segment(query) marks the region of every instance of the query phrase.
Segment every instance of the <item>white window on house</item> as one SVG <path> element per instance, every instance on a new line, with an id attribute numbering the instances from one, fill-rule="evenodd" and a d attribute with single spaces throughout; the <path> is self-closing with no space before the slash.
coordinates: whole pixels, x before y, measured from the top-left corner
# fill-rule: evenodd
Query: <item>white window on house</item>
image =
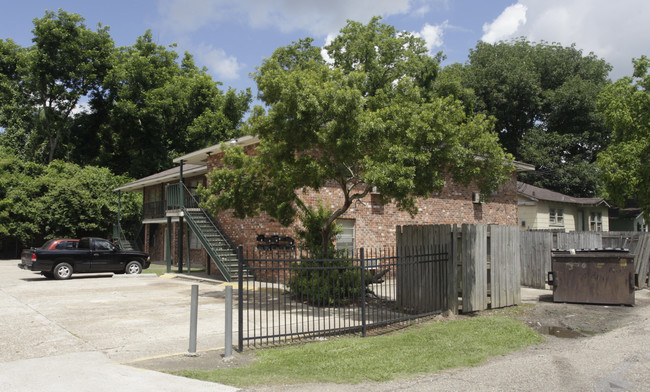
<path id="1" fill-rule="evenodd" d="M 590 217 L 590 231 L 601 231 L 603 230 L 602 225 L 602 214 L 599 212 L 591 212 Z"/>
<path id="2" fill-rule="evenodd" d="M 343 229 L 336 237 L 336 250 L 346 250 L 353 251 L 355 246 L 355 220 L 349 219 L 338 219 L 337 224 Z"/>
<path id="3" fill-rule="evenodd" d="M 550 209 L 549 207 L 549 224 L 553 226 L 564 226 L 564 221 L 563 210 L 564 209 L 551 207 Z"/>

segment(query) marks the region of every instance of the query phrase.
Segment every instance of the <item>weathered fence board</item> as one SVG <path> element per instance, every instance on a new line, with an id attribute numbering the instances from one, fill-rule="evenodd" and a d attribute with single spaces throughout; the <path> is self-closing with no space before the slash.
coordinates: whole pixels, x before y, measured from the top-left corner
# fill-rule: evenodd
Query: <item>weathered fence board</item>
<path id="1" fill-rule="evenodd" d="M 462 234 L 462 245 L 461 254 L 463 291 L 462 292 L 462 308 L 463 312 L 472 312 L 487 309 L 488 305 L 487 280 L 487 225 L 473 225 L 463 224 L 461 228 Z"/>
<path id="2" fill-rule="evenodd" d="M 447 263 L 438 265 L 431 271 L 412 266 L 408 269 L 398 268 L 397 280 L 407 282 L 417 281 L 420 287 L 414 288 L 401 284 L 398 293 L 399 304 L 405 305 L 410 301 L 431 302 L 431 306 L 437 306 L 457 312 L 459 307 L 458 300 L 458 267 L 460 263 L 460 295 L 462 299 L 462 311 L 466 313 L 492 308 L 508 306 L 520 303 L 520 283 L 521 267 L 519 250 L 520 242 L 518 228 L 513 226 L 479 225 L 464 224 L 460 229 L 456 225 L 404 226 L 397 226 L 397 247 L 410 254 L 418 249 L 430 246 L 439 247 L 446 250 L 449 255 Z M 488 231 L 492 231 L 494 237 L 490 238 Z M 492 263 L 489 269 L 489 259 Z"/>
<path id="3" fill-rule="evenodd" d="M 557 233 L 553 233 L 555 238 L 554 248 L 559 249 L 589 249 L 602 248 L 602 232 L 559 232 Z"/>
<path id="4" fill-rule="evenodd" d="M 638 238 L 638 242 L 635 251 L 635 272 L 637 276 L 637 285 L 640 289 L 646 287 L 646 282 L 648 275 L 649 264 L 650 254 L 650 234 L 646 233 L 639 233 Z"/>
<path id="5" fill-rule="evenodd" d="M 449 287 L 448 266 L 451 262 L 434 264 L 424 263 L 418 265 L 410 264 L 406 266 L 402 266 L 398 263 L 396 274 L 397 284 L 397 304 L 406 308 L 410 303 L 415 303 L 426 308 L 416 310 L 422 312 L 432 309 L 449 309 L 453 310 L 448 297 Z M 426 253 L 421 251 L 430 249 L 436 252 L 448 252 L 450 245 L 450 235 L 451 227 L 447 225 L 439 225 L 435 226 L 405 226 L 397 228 L 397 246 L 405 256 Z"/>
<path id="6" fill-rule="evenodd" d="M 546 273 L 551 270 L 552 233 L 540 231 L 522 231 L 520 234 L 520 251 L 521 273 L 521 285 L 536 288 L 545 288 L 546 282 Z"/>
<path id="7" fill-rule="evenodd" d="M 520 270 L 521 266 L 519 254 L 520 243 L 519 230 L 516 226 L 505 226 L 489 225 L 490 234 L 491 286 L 491 308 L 497 308 L 509 306 L 517 304 L 521 302 Z"/>

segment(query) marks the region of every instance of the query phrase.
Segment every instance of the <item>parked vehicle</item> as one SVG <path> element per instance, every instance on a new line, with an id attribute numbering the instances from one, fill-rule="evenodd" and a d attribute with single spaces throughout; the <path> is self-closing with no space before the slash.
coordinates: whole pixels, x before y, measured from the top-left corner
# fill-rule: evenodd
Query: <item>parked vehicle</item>
<path id="1" fill-rule="evenodd" d="M 24 269 L 39 272 L 46 277 L 61 280 L 70 278 L 73 273 L 94 273 L 107 272 L 133 274 L 137 274 L 150 267 L 150 258 L 148 254 L 143 252 L 122 250 L 107 239 L 86 237 L 79 240 L 76 247 L 63 249 L 50 249 L 50 244 L 47 249 L 39 248 L 25 249 L 22 254 L 21 261 L 18 267 Z"/>
<path id="2" fill-rule="evenodd" d="M 38 249 L 47 250 L 58 250 L 73 249 L 77 248 L 79 240 L 77 239 L 51 239 Z"/>

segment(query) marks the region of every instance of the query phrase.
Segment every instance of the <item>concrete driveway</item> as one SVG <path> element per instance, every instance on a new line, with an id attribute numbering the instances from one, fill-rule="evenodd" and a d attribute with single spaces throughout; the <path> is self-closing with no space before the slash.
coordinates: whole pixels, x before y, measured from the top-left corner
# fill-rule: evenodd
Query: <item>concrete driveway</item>
<path id="1" fill-rule="evenodd" d="M 18 260 L 0 260 L 0 391 L 111 391 L 118 390 L 141 391 L 196 391 L 215 390 L 232 391 L 237 389 L 122 365 L 130 362 L 188 352 L 189 343 L 190 297 L 192 284 L 199 284 L 199 300 L 197 352 L 223 350 L 224 336 L 224 303 L 225 285 L 161 277 L 151 274 L 133 276 L 105 274 L 91 275 L 73 275 L 72 279 L 65 281 L 48 280 L 35 273 L 18 269 Z"/>

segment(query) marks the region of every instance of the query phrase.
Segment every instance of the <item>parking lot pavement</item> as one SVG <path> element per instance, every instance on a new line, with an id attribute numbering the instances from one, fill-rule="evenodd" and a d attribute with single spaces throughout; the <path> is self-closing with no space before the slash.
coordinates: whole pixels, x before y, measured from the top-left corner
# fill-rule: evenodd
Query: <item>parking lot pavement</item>
<path id="1" fill-rule="evenodd" d="M 175 376 L 149 370 L 144 370 L 115 363 L 99 352 L 79 352 L 63 355 L 15 361 L 1 364 L 0 369 L 0 391 L 41 391 L 56 392 L 91 391 L 95 392 L 112 391 L 146 392 L 155 391 L 187 391 L 191 392 L 216 391 L 228 392 L 237 390 L 237 388 Z"/>
<path id="2" fill-rule="evenodd" d="M 170 379 L 178 379 L 184 391 L 221 390 L 235 390 L 230 387 L 216 388 L 218 384 L 199 382 L 156 372 L 135 369 L 119 364 L 135 360 L 187 352 L 189 344 L 190 293 L 192 284 L 199 284 L 199 304 L 197 342 L 197 351 L 223 348 L 224 336 L 224 299 L 225 287 L 218 284 L 161 278 L 151 274 L 132 276 L 106 274 L 96 275 L 73 275 L 72 279 L 65 281 L 48 280 L 35 273 L 18 269 L 18 260 L 0 260 L 0 361 L 0 390 L 23 391 L 140 390 L 180 390 Z M 131 388 L 139 377 L 144 381 L 143 389 Z M 152 383 L 160 383 L 161 387 L 152 388 Z"/>

